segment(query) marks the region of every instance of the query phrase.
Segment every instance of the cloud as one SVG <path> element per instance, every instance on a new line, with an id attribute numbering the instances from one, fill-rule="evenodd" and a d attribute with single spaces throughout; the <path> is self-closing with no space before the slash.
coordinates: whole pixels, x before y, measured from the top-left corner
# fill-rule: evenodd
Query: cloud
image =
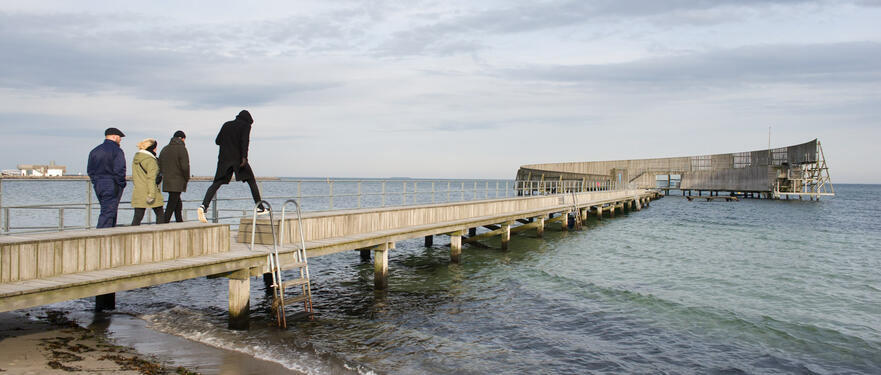
<path id="1" fill-rule="evenodd" d="M 779 7 L 788 7 L 787 12 L 798 6 L 818 6 L 841 3 L 822 0 L 683 0 L 661 1 L 649 0 L 637 1 L 601 0 L 588 1 L 579 0 L 535 1 L 505 2 L 506 6 L 475 10 L 454 9 L 443 12 L 429 12 L 412 17 L 414 25 L 390 34 L 388 38 L 372 50 L 380 56 L 441 55 L 453 53 L 471 53 L 490 48 L 491 44 L 481 41 L 489 36 L 512 35 L 574 27 L 594 27 L 624 21 L 644 21 L 655 26 L 678 27 L 691 25 L 706 26 L 728 23 Z M 853 0 L 854 5 L 867 5 L 864 0 Z"/>
<path id="2" fill-rule="evenodd" d="M 659 58 L 652 58 L 617 64 L 536 66 L 509 70 L 507 74 L 508 78 L 580 84 L 585 83 L 652 84 L 698 85 L 750 82 L 769 82 L 805 84 L 839 83 L 848 82 L 856 84 L 881 81 L 881 43 L 871 42 L 851 42 L 847 43 L 791 45 L 760 45 Z"/>
<path id="3" fill-rule="evenodd" d="M 0 58 L 0 88 L 53 90 L 83 94 L 106 92 L 116 92 L 140 98 L 172 101 L 185 108 L 213 108 L 248 105 L 252 106 L 271 103 L 291 95 L 334 87 L 340 84 L 327 80 L 284 77 L 270 77 L 264 72 L 269 68 L 261 56 L 249 57 L 224 56 L 225 50 L 208 48 L 212 42 L 206 33 L 196 32 L 173 49 L 164 47 L 161 36 L 148 43 L 132 42 L 147 38 L 152 30 L 126 31 L 127 38 L 105 30 L 100 32 L 101 27 L 116 27 L 102 23 L 106 18 L 102 16 L 76 16 L 69 18 L 54 16 L 18 15 L 1 14 L 0 20 L 0 50 L 9 51 Z M 89 24 L 100 25 L 97 35 L 86 31 Z M 175 35 L 174 30 L 165 35 Z"/>

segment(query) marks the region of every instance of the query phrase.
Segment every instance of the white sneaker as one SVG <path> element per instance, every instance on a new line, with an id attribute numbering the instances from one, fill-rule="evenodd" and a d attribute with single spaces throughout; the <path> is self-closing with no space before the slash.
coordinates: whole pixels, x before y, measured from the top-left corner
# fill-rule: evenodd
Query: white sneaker
<path id="1" fill-rule="evenodd" d="M 260 215 L 264 215 L 269 213 L 270 211 L 271 210 L 265 207 L 259 207 L 257 210 L 257 214 Z"/>
<path id="2" fill-rule="evenodd" d="M 203 223 L 207 223 L 208 222 L 206 217 L 205 216 L 205 207 L 201 205 L 200 205 L 197 210 L 198 220 Z"/>

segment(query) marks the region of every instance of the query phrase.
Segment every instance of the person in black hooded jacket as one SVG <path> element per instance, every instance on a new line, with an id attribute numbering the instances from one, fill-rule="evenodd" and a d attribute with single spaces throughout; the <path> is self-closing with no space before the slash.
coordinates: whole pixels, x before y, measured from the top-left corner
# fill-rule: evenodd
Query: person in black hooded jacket
<path id="1" fill-rule="evenodd" d="M 256 183 L 253 171 L 247 160 L 249 143 L 249 137 L 253 118 L 247 110 L 242 110 L 234 120 L 224 123 L 216 138 L 215 142 L 219 147 L 217 168 L 213 182 L 206 192 L 202 205 L 197 210 L 198 218 L 202 223 L 207 222 L 205 212 L 220 186 L 230 182 L 234 173 L 237 181 L 247 182 L 255 203 L 261 200 L 260 193 Z M 261 204 L 257 213 L 264 213 L 268 212 Z"/>

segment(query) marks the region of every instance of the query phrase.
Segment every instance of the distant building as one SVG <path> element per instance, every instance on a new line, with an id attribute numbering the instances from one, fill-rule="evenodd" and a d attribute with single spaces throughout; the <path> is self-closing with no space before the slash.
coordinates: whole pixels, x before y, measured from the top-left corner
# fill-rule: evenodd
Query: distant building
<path id="1" fill-rule="evenodd" d="M 20 176 L 21 174 L 20 170 L 16 169 L 12 170 L 8 169 L 5 169 L 0 172 L 0 175 L 5 176 Z"/>
<path id="2" fill-rule="evenodd" d="M 38 165 L 22 164 L 17 166 L 20 171 L 20 175 L 25 176 L 45 177 L 52 176 L 63 176 L 66 172 L 66 167 L 64 166 L 56 165 L 53 160 L 49 165 Z"/>

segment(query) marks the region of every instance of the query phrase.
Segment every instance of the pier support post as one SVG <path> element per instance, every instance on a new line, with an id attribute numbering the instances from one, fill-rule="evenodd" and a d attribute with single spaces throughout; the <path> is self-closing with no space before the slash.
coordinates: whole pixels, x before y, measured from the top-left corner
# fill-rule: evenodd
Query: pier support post
<path id="1" fill-rule="evenodd" d="M 603 210 L 602 205 L 597 205 L 599 206 L 595 206 L 596 214 L 597 212 L 597 220 L 602 220 L 603 216 Z"/>
<path id="2" fill-rule="evenodd" d="M 425 236 L 425 242 L 424 240 L 425 247 L 432 247 L 433 245 L 433 235 L 429 235 Z"/>
<path id="3" fill-rule="evenodd" d="M 374 248 L 374 265 L 375 269 L 374 276 L 374 285 L 376 290 L 385 290 L 388 286 L 388 250 L 394 246 L 390 243 L 385 243 Z"/>
<path id="4" fill-rule="evenodd" d="M 229 313 L 228 328 L 234 330 L 247 330 L 249 327 L 249 313 L 250 307 L 249 303 L 250 297 L 250 281 L 248 269 L 243 269 L 235 272 L 229 275 Z"/>
<path id="5" fill-rule="evenodd" d="M 461 252 L 462 246 L 462 239 L 463 231 L 458 231 L 456 232 L 450 233 L 450 255 L 452 263 L 460 263 Z"/>
<path id="6" fill-rule="evenodd" d="M 502 224 L 501 225 L 502 232 L 501 237 L 501 246 L 502 250 L 507 250 L 511 235 L 510 230 L 512 222 L 507 222 Z"/>
<path id="7" fill-rule="evenodd" d="M 564 212 L 566 211 L 560 213 L 561 217 L 561 231 L 568 231 L 568 221 L 569 217 L 568 216 L 568 212 Z"/>
<path id="8" fill-rule="evenodd" d="M 615 211 L 617 204 L 617 202 L 610 205 L 610 211 L 609 209 L 610 215 L 610 217 L 613 218 L 615 217 Z"/>
<path id="9" fill-rule="evenodd" d="M 95 311 L 114 310 L 115 308 L 115 293 L 109 293 L 107 294 L 99 295 L 95 296 Z"/>
<path id="10" fill-rule="evenodd" d="M 534 220 L 538 222 L 538 226 L 536 228 L 537 233 L 537 237 L 542 238 L 543 236 L 545 225 L 545 218 L 543 216 L 537 217 Z"/>

